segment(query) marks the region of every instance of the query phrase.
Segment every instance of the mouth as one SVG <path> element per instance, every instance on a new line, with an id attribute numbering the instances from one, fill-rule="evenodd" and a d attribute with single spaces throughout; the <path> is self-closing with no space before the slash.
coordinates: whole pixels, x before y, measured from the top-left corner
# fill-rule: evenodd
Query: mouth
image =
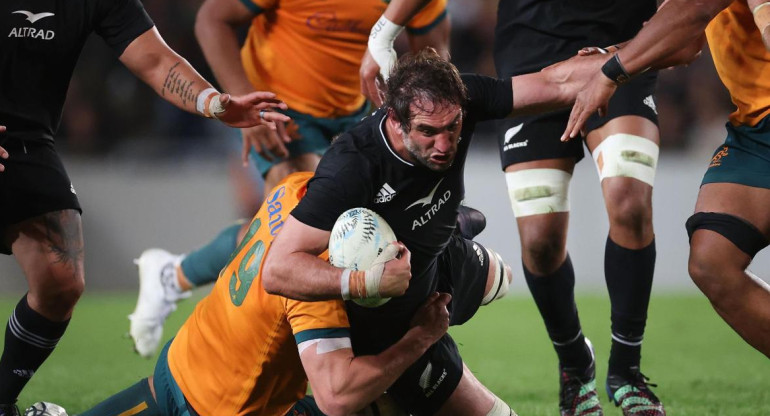
<path id="1" fill-rule="evenodd" d="M 439 165 L 444 165 L 449 164 L 451 163 L 453 159 L 453 155 L 451 154 L 434 154 L 430 156 L 429 160 L 433 163 Z"/>

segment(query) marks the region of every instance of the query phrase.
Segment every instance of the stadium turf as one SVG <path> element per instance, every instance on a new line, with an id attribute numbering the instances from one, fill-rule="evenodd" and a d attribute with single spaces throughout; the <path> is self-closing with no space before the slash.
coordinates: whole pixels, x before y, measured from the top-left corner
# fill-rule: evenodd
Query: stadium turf
<path id="1" fill-rule="evenodd" d="M 663 294 L 653 296 L 643 353 L 642 371 L 660 386 L 655 388 L 671 415 L 705 415 L 745 416 L 770 415 L 770 361 L 743 342 L 715 313 L 703 297 L 696 294 L 679 295 Z M 155 360 L 146 360 L 133 353 L 130 341 L 127 337 L 128 323 L 126 316 L 133 310 L 134 294 L 119 295 L 87 293 L 81 301 L 68 331 L 56 350 L 23 392 L 19 404 L 24 407 L 39 399 L 62 404 L 71 414 L 81 411 L 151 373 Z M 480 380 L 511 405 L 521 415 L 558 415 L 556 359 L 533 301 L 527 296 L 521 295 L 505 299 L 483 308 L 466 326 L 451 329 L 467 364 Z M 609 346 L 609 304 L 606 297 L 585 295 L 577 297 L 585 333 L 593 341 L 597 353 L 598 385 L 603 385 Z M 194 306 L 193 302 L 185 300 L 171 317 L 165 336 L 169 338 Z M 17 301 L 6 296 L 0 299 L 0 319 L 5 320 Z M 606 415 L 621 415 L 619 411 L 607 402 L 603 388 L 600 394 Z"/>

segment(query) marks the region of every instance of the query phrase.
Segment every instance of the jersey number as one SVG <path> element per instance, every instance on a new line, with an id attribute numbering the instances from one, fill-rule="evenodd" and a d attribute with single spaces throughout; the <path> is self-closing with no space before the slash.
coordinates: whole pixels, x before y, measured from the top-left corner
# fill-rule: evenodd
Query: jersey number
<path id="1" fill-rule="evenodd" d="M 240 306 L 243 302 L 247 293 L 259 271 L 262 260 L 265 253 L 265 246 L 262 240 L 257 240 L 248 250 L 241 260 L 237 270 L 230 278 L 229 288 L 231 300 L 235 306 Z M 255 219 L 251 225 L 247 233 L 236 251 L 239 255 L 261 226 L 261 219 Z"/>

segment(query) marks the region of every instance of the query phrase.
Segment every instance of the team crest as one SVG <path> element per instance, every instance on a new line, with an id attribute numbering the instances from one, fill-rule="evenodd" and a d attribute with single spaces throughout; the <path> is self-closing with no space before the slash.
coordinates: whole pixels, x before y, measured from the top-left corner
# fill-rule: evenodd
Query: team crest
<path id="1" fill-rule="evenodd" d="M 724 157 L 728 156 L 728 146 L 722 146 L 724 147 L 720 150 L 713 156 L 709 165 L 709 168 L 721 166 L 721 159 Z"/>

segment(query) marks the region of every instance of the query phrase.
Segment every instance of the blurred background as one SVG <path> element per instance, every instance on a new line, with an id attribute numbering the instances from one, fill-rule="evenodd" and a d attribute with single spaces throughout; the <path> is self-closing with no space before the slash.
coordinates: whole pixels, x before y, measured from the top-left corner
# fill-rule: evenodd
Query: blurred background
<path id="1" fill-rule="evenodd" d="M 262 190 L 253 170 L 240 168 L 240 135 L 222 124 L 180 111 L 156 96 L 154 92 L 128 72 L 99 38 L 93 35 L 83 52 L 73 77 L 56 141 L 84 209 L 87 291 L 126 290 L 138 287 L 132 261 L 144 249 L 155 246 L 184 253 L 206 242 L 223 226 L 241 217 L 252 217 Z M 654 194 L 655 224 L 658 248 L 656 290 L 695 291 L 687 275 L 686 264 L 688 245 L 683 221 L 691 214 L 700 180 L 713 150 L 724 140 L 724 124 L 732 108 L 728 94 L 717 77 L 707 50 L 691 66 L 661 72 L 656 96 L 661 130 L 661 159 Z M 492 124 L 479 127 L 466 171 L 467 203 L 486 212 L 489 226 L 478 240 L 502 254 L 510 264 L 520 264 L 518 237 L 499 163 Z M 589 157 L 578 165 L 572 186 L 572 217 L 568 247 L 575 265 L 579 291 L 604 291 L 603 252 L 608 228 L 594 165 Z M 451 46 L 453 62 L 463 71 L 494 75 L 492 52 L 497 0 L 449 0 L 453 28 Z M 200 0 L 144 0 L 144 5 L 166 41 L 208 79 L 214 81 L 193 34 L 193 24 Z M 26 284 L 12 257 L 1 257 L 0 291 L 8 293 L 25 290 Z M 770 262 L 760 253 L 754 268 L 761 274 Z M 518 268 L 516 287 L 519 293 L 526 293 Z"/>

